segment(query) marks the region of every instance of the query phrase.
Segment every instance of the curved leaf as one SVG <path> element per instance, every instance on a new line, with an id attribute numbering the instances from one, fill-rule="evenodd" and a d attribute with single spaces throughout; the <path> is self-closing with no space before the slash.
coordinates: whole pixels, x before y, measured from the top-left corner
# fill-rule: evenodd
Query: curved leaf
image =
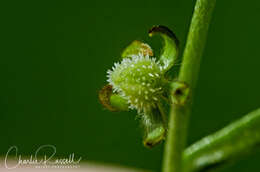
<path id="1" fill-rule="evenodd" d="M 164 66 L 165 71 L 168 71 L 174 64 L 175 63 L 179 53 L 179 42 L 177 38 L 173 32 L 168 28 L 164 26 L 155 26 L 151 28 L 149 32 L 149 36 L 152 37 L 152 36 L 157 34 L 161 36 L 163 38 L 164 42 L 164 43 L 161 55 L 160 56 L 160 61 Z"/>
<path id="2" fill-rule="evenodd" d="M 217 132 L 204 138 L 187 148 L 184 153 L 184 162 L 185 172 L 198 171 L 203 172 L 211 170 L 234 161 L 243 156 L 250 153 L 254 152 L 260 148 L 260 108 L 247 115 L 241 119 L 231 124 Z"/>

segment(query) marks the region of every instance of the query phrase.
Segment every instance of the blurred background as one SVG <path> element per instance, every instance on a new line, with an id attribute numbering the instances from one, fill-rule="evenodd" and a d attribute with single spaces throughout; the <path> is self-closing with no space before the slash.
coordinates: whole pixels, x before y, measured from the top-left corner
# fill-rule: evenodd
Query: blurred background
<path id="1" fill-rule="evenodd" d="M 166 25 L 175 32 L 181 43 L 181 50 L 184 46 L 195 0 L 147 1 L 134 0 L 130 1 L 99 1 L 95 2 L 81 1 L 17 1 L 0 1 L 1 30 L 0 35 L 1 44 L 0 51 L 0 129 L 1 133 L 0 152 L 0 157 L 4 157 L 11 146 L 16 145 L 19 149 L 19 153 L 25 156 L 33 154 L 39 146 L 48 144 L 55 145 L 57 149 L 56 157 L 62 157 L 74 152 L 77 157 L 82 156 L 83 161 L 105 163 L 139 168 L 158 172 L 161 168 L 163 144 L 151 149 L 144 148 L 142 141 L 142 133 L 138 122 L 135 118 L 136 112 L 113 113 L 106 110 L 99 103 L 97 94 L 100 88 L 106 84 L 106 71 L 118 60 L 123 49 L 134 40 L 141 40 L 150 44 L 157 55 L 160 49 L 160 40 L 156 38 L 148 38 L 147 30 L 157 24 Z M 259 35 L 260 1 L 228 0 L 230 1 L 218 1 L 215 10 L 209 32 L 207 44 L 204 52 L 193 111 L 190 123 L 188 141 L 189 145 L 195 141 L 221 128 L 260 106 L 260 74 Z M 232 171 L 240 172 L 251 171 L 260 171 L 259 161 L 260 155 L 254 154 L 248 159 L 227 168 L 223 172 Z"/>

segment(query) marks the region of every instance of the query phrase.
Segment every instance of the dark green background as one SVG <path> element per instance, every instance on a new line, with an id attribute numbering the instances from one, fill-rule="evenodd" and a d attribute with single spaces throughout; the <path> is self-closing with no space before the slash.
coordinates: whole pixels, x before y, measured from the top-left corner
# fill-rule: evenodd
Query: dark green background
<path id="1" fill-rule="evenodd" d="M 19 147 L 19 152 L 24 155 L 32 154 L 40 145 L 51 144 L 57 146 L 57 156 L 67 155 L 73 152 L 85 160 L 112 163 L 160 171 L 162 158 L 162 145 L 150 150 L 143 147 L 141 139 L 142 135 L 138 123 L 135 119 L 135 112 L 123 113 L 114 113 L 104 110 L 98 101 L 97 96 L 98 91 L 106 82 L 106 72 L 118 58 L 122 49 L 135 39 L 146 40 L 158 50 L 157 41 L 150 41 L 147 35 L 147 30 L 158 23 L 172 28 L 180 40 L 182 49 L 184 45 L 195 0 L 147 1 L 134 0 L 130 1 L 100 1 L 96 2 L 80 1 L 0 1 L 0 38 L 1 42 L 0 55 L 0 126 L 1 132 L 0 153 L 3 157 L 10 146 L 15 145 Z M 190 123 L 189 144 L 221 128 L 231 121 L 260 106 L 260 76 L 259 35 L 260 1 L 252 0 L 245 1 L 239 0 L 232 0 L 224 1 L 218 0 L 209 33 L 208 40 L 202 62 L 192 117 Z M 227 171 L 260 171 L 260 155 L 254 155 L 247 160 L 230 167 Z"/>

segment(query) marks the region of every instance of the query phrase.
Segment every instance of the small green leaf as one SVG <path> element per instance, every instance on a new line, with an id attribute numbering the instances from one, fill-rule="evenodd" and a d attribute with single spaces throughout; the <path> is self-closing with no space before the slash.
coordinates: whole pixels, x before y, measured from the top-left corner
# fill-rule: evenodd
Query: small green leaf
<path id="1" fill-rule="evenodd" d="M 179 50 L 179 42 L 177 38 L 173 32 L 168 28 L 164 26 L 155 26 L 151 28 L 149 32 L 149 36 L 151 37 L 154 35 L 158 34 L 163 38 L 164 42 L 164 44 L 161 55 L 160 56 L 160 61 L 164 66 L 164 70 L 167 71 L 176 63 L 176 59 L 178 58 Z"/>
<path id="2" fill-rule="evenodd" d="M 130 57 L 132 55 L 138 55 L 140 53 L 144 55 L 144 56 L 149 55 L 149 56 L 153 56 L 153 52 L 150 46 L 149 45 L 137 40 L 136 40 L 134 41 L 130 44 L 130 45 L 126 47 L 122 53 L 122 58 Z"/>

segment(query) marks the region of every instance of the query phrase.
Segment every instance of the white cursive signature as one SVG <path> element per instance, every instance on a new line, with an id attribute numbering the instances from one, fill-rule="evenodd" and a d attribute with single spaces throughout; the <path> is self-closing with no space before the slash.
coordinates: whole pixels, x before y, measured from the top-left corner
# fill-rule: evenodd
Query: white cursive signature
<path id="1" fill-rule="evenodd" d="M 17 168 L 21 165 L 72 165 L 79 164 L 82 158 L 80 156 L 76 161 L 74 153 L 70 154 L 69 155 L 68 157 L 64 158 L 54 158 L 54 157 L 56 153 L 56 147 L 52 145 L 42 145 L 36 150 L 34 155 L 30 155 L 30 157 L 26 159 L 23 159 L 21 154 L 18 157 L 18 148 L 17 146 L 13 146 L 9 148 L 6 154 L 5 159 L 5 167 L 8 169 L 13 169 Z M 46 156 L 48 155 L 44 154 L 43 158 L 39 158 L 39 156 L 38 154 L 44 150 L 46 151 L 48 148 L 48 152 L 51 152 L 50 155 Z M 9 163 L 7 162 L 11 159 L 13 160 L 11 153 L 13 153 L 14 151 L 16 161 L 14 162 L 16 163 Z"/>

